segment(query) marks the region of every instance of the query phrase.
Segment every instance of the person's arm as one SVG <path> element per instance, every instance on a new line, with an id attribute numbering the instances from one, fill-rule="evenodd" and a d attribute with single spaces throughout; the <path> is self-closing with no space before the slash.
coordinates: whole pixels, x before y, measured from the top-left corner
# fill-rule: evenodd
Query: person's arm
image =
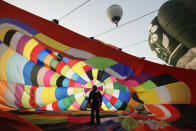
<path id="1" fill-rule="evenodd" d="M 99 103 L 99 107 L 101 107 L 102 103 L 102 96 L 100 92 L 99 91 L 100 102 Z"/>

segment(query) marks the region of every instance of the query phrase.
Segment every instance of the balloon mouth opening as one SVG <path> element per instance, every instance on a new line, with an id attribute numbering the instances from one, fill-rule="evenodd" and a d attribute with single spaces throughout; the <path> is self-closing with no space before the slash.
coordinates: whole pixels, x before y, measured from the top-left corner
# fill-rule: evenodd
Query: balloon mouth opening
<path id="1" fill-rule="evenodd" d="M 116 24 L 116 26 L 118 26 L 118 22 L 119 22 L 121 18 L 119 16 L 115 16 L 112 18 L 112 22 Z"/>

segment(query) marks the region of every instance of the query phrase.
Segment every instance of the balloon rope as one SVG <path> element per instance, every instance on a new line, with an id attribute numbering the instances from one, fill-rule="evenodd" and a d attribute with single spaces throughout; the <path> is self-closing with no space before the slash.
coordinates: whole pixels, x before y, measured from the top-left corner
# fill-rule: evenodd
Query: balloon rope
<path id="1" fill-rule="evenodd" d="M 87 0 L 87 1 L 81 4 L 66 14 L 57 20 L 61 21 L 59 20 L 61 20 L 75 11 L 79 8 L 84 5 L 91 0 Z"/>
<path id="2" fill-rule="evenodd" d="M 121 27 L 128 24 L 138 20 L 153 13 L 158 11 L 159 10 L 155 10 L 151 12 L 139 17 L 129 21 L 125 23 L 114 28 L 108 30 L 102 33 L 96 35 L 93 37 L 98 37 L 102 35 L 112 31 Z"/>

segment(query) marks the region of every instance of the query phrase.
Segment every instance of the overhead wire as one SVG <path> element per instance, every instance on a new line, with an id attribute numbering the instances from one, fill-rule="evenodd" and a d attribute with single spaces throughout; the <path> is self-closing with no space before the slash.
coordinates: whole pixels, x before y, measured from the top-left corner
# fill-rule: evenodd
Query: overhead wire
<path id="1" fill-rule="evenodd" d="M 122 49 L 126 49 L 126 48 L 134 46 L 148 41 L 149 40 L 144 40 L 139 42 L 138 42 L 127 45 L 123 47 L 122 48 Z"/>
<path id="2" fill-rule="evenodd" d="M 142 18 L 154 13 L 158 11 L 158 10 L 159 9 L 155 10 L 146 14 L 143 15 L 139 17 L 129 21 L 116 27 L 110 29 L 105 31 L 102 33 L 96 35 L 93 37 L 98 37 L 103 35 L 116 29 L 120 29 L 119 28 L 128 24 L 136 21 Z"/>
<path id="3" fill-rule="evenodd" d="M 88 0 L 78 6 L 72 10 L 70 11 L 66 14 L 58 19 L 59 21 L 66 17 L 75 11 L 79 8 L 81 7 L 90 1 L 92 0 Z"/>

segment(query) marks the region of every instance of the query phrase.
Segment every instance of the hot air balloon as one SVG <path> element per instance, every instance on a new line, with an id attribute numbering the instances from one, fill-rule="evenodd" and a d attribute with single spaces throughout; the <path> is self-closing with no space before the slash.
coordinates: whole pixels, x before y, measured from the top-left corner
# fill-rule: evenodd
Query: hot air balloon
<path id="1" fill-rule="evenodd" d="M 108 20 L 115 24 L 117 25 L 115 26 L 118 26 L 118 22 L 121 20 L 123 13 L 123 11 L 120 5 L 114 4 L 115 5 L 111 5 L 107 10 L 107 16 Z"/>
<path id="2" fill-rule="evenodd" d="M 196 69 L 196 53 L 195 49 L 196 45 L 196 38 L 194 35 L 196 32 L 196 25 L 195 27 L 196 19 L 195 15 L 192 11 L 193 7 L 195 9 L 196 1 L 192 0 L 186 1 L 185 0 L 179 1 L 173 0 L 167 2 L 160 7 L 158 14 L 158 16 L 153 19 L 150 26 L 149 34 L 149 44 L 151 49 L 156 56 L 164 61 L 170 65 L 183 68 L 192 69 Z M 180 13 L 183 12 L 185 13 Z"/>

